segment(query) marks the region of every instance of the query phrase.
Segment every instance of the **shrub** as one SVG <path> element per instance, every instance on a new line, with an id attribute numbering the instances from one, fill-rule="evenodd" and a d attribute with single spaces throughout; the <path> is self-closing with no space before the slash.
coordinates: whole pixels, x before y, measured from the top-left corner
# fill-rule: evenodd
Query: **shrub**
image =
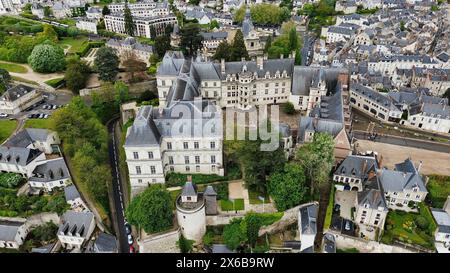
<path id="1" fill-rule="evenodd" d="M 13 173 L 1 173 L 0 176 L 0 185 L 1 187 L 12 188 L 16 187 L 23 179 L 20 175 Z"/>
<path id="2" fill-rule="evenodd" d="M 215 184 L 212 185 L 217 194 L 217 199 L 221 199 L 224 200 L 228 199 L 229 191 L 228 187 L 228 183 L 224 182 L 223 183 L 219 183 Z"/>
<path id="3" fill-rule="evenodd" d="M 417 226 L 418 227 L 422 230 L 427 230 L 427 229 L 429 225 L 429 224 L 428 220 L 424 217 L 419 215 L 419 216 L 416 217 L 415 222 Z"/>
<path id="4" fill-rule="evenodd" d="M 35 46 L 28 59 L 28 61 L 33 70 L 37 72 L 44 73 L 54 72 L 63 70 L 65 67 L 65 62 L 64 51 L 59 46 L 48 44 L 42 44 Z"/>
<path id="5" fill-rule="evenodd" d="M 283 111 L 287 114 L 291 115 L 295 113 L 295 109 L 293 104 L 291 102 L 287 102 L 283 107 Z"/>

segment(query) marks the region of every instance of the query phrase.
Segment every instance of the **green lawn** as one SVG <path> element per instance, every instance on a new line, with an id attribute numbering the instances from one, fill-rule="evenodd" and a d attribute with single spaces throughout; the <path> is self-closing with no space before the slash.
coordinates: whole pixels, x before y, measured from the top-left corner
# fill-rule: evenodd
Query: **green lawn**
<path id="1" fill-rule="evenodd" d="M 418 245 L 430 249 L 434 249 L 434 232 L 437 227 L 435 222 L 428 207 L 427 207 L 423 203 L 419 204 L 419 213 L 408 213 L 401 211 L 389 211 L 387 218 L 385 231 L 382 238 L 382 242 L 388 244 L 392 244 L 394 239 L 408 243 Z M 426 228 L 420 228 L 417 224 L 418 217 L 425 218 L 428 224 Z"/>
<path id="2" fill-rule="evenodd" d="M 171 191 L 169 192 L 175 209 L 176 206 L 176 201 L 177 197 L 181 194 L 181 190 L 173 190 L 175 191 Z"/>
<path id="3" fill-rule="evenodd" d="M 50 129 L 50 120 L 48 119 L 27 119 L 25 123 L 24 128 L 37 128 L 46 129 Z"/>
<path id="4" fill-rule="evenodd" d="M 87 37 L 81 36 L 75 38 L 71 37 L 64 37 L 60 39 L 59 44 L 60 46 L 64 47 L 64 45 L 66 45 L 65 49 L 68 46 L 72 46 L 71 47 L 68 52 L 70 53 L 74 53 L 83 51 L 84 47 L 85 47 L 88 45 L 88 41 Z"/>
<path id="5" fill-rule="evenodd" d="M 26 73 L 27 71 L 26 67 L 22 66 L 22 65 L 7 63 L 0 63 L 0 68 L 7 70 L 8 72 L 19 73 Z"/>
<path id="6" fill-rule="evenodd" d="M 37 82 L 22 78 L 23 77 L 11 76 L 12 80 L 28 84 L 36 85 L 40 85 Z"/>
<path id="7" fill-rule="evenodd" d="M 278 221 L 283 217 L 284 213 L 285 212 L 278 212 L 274 213 L 259 213 L 258 215 L 261 219 L 261 225 L 263 226 L 267 226 L 272 224 Z"/>
<path id="8" fill-rule="evenodd" d="M 324 230 L 329 229 L 331 222 L 334 206 L 335 187 L 334 183 L 333 185 L 332 183 L 330 193 L 329 200 L 326 212 L 326 215 L 324 223 Z"/>
<path id="9" fill-rule="evenodd" d="M 264 202 L 266 203 L 270 203 L 270 200 L 268 195 L 267 194 L 262 194 L 257 191 L 253 189 L 248 189 L 249 197 L 249 203 L 252 204 L 263 204 L 263 200 L 262 202 L 258 197 L 258 196 L 262 196 L 264 195 Z"/>
<path id="10" fill-rule="evenodd" d="M 50 86 L 55 88 L 59 86 L 64 80 L 64 77 L 60 77 L 62 78 L 56 78 L 45 81 L 46 84 Z"/>
<path id="11" fill-rule="evenodd" d="M 432 207 L 437 208 L 442 208 L 447 198 L 450 194 L 450 176 L 431 175 L 427 186 L 428 192 L 429 190 L 428 197 L 431 199 L 432 203 Z"/>
<path id="12" fill-rule="evenodd" d="M 4 142 L 14 131 L 17 125 L 17 122 L 14 120 L 0 120 L 0 144 Z"/>
<path id="13" fill-rule="evenodd" d="M 234 201 L 234 205 L 233 207 L 233 202 L 230 200 L 220 200 L 220 204 L 222 211 L 227 211 L 240 210 L 244 210 L 245 206 L 244 205 L 244 200 L 242 199 L 235 199 Z"/>

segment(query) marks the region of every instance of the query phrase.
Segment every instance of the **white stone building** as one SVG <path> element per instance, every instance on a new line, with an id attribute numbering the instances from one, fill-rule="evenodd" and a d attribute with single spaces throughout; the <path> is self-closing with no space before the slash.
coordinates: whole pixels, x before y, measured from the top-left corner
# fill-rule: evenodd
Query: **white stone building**
<path id="1" fill-rule="evenodd" d="M 222 119 L 220 109 L 218 109 L 208 101 L 193 100 L 175 101 L 167 107 L 156 109 L 149 106 L 142 106 L 132 126 L 128 129 L 126 141 L 124 145 L 132 190 L 141 190 L 153 183 L 164 183 L 167 172 L 213 174 L 224 175 L 222 151 L 223 140 L 222 129 Z M 189 88 L 189 84 L 179 79 L 177 86 Z M 179 117 L 182 112 L 184 117 Z"/>
<path id="2" fill-rule="evenodd" d="M 29 231 L 26 223 L 26 219 L 18 218 L 12 218 L 0 217 L 0 248 L 5 248 L 18 249 L 23 243 Z"/>
<path id="3" fill-rule="evenodd" d="M 6 143 L 5 141 L 4 146 L 11 147 L 17 147 L 40 150 L 46 154 L 58 153 L 59 149 L 58 145 L 61 143 L 58 135 L 56 132 L 45 129 L 31 128 L 26 128 L 13 135 Z"/>
<path id="4" fill-rule="evenodd" d="M 97 20 L 95 19 L 83 18 L 85 19 L 81 19 L 76 22 L 76 26 L 78 29 L 86 31 L 92 33 L 97 34 Z"/>
<path id="5" fill-rule="evenodd" d="M 178 224 L 181 228 L 181 232 L 185 238 L 189 240 L 193 240 L 197 242 L 201 242 L 203 237 L 206 232 L 206 221 L 205 202 L 204 198 L 203 193 L 198 193 L 194 184 L 188 179 L 183 188 L 181 195 L 177 197 L 176 206 L 176 211 Z"/>
<path id="6" fill-rule="evenodd" d="M 32 87 L 21 84 L 17 85 L 17 86 L 10 88 L 3 93 L 0 97 L 0 113 L 4 113 L 14 115 L 19 113 L 30 106 L 42 100 L 42 94 L 34 88 Z"/>
<path id="7" fill-rule="evenodd" d="M 433 216 L 436 221 L 438 227 L 435 232 L 435 245 L 438 253 L 450 253 L 450 196 L 448 196 L 443 208 L 444 209 L 431 208 L 431 212 Z"/>
<path id="8" fill-rule="evenodd" d="M 7 172 L 16 173 L 20 174 L 25 177 L 29 177 L 32 176 L 32 173 L 36 166 L 43 162 L 46 158 L 44 153 L 36 149 L 31 149 L 18 147 L 14 147 L 0 146 L 0 172 Z"/>
<path id="9" fill-rule="evenodd" d="M 167 25 L 177 25 L 177 17 L 171 14 L 166 15 L 158 15 L 151 17 L 133 17 L 133 21 L 135 26 L 135 36 L 140 36 L 148 38 L 151 38 L 151 30 L 152 26 L 155 29 L 156 35 L 160 35 L 164 34 L 165 29 Z M 104 17 L 105 26 L 106 30 L 122 34 L 126 34 L 124 16 L 119 13 L 114 14 L 106 15 Z"/>
<path id="10" fill-rule="evenodd" d="M 139 42 L 133 37 L 128 37 L 124 40 L 110 39 L 106 44 L 107 47 L 110 47 L 115 49 L 122 62 L 125 61 L 129 53 L 134 54 L 138 60 L 144 62 L 148 66 L 150 66 L 150 57 L 153 53 L 153 47 L 148 45 L 143 44 Z"/>
<path id="11" fill-rule="evenodd" d="M 317 226 L 318 204 L 311 204 L 311 205 L 300 207 L 299 212 L 298 223 L 301 246 L 300 251 L 307 253 L 314 253 L 314 243 L 317 232 Z"/>
<path id="12" fill-rule="evenodd" d="M 58 157 L 60 158 L 46 160 L 41 164 L 37 165 L 33 171 L 31 177 L 28 178 L 28 182 L 31 187 L 35 189 L 41 189 L 47 192 L 51 192 L 55 188 L 63 188 L 69 184 L 70 184 L 71 178 L 69 171 L 63 157 Z"/>
<path id="13" fill-rule="evenodd" d="M 95 228 L 95 223 L 94 214 L 91 212 L 83 212 L 67 211 L 62 215 L 61 220 L 57 234 L 59 240 L 62 246 L 67 249 L 81 249 L 84 243 L 88 241 L 93 232 Z"/>

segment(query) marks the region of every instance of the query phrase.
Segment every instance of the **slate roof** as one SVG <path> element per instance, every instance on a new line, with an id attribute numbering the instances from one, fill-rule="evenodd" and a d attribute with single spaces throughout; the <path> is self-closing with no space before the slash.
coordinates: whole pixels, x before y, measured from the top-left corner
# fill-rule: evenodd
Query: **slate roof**
<path id="1" fill-rule="evenodd" d="M 196 186 L 192 182 L 188 181 L 187 181 L 183 187 L 182 191 L 181 196 L 195 196 L 197 195 Z"/>
<path id="2" fill-rule="evenodd" d="M 53 244 L 49 244 L 41 247 L 36 248 L 32 248 L 31 253 L 51 253 L 51 251 L 53 248 L 55 244 L 54 242 Z"/>
<path id="3" fill-rule="evenodd" d="M 153 47 L 149 45 L 147 45 L 140 43 L 133 37 L 128 37 L 123 40 L 113 39 L 108 40 L 107 44 L 108 46 L 125 47 L 130 48 L 133 50 L 141 51 L 151 53 L 153 53 Z"/>
<path id="4" fill-rule="evenodd" d="M 4 92 L 4 93 L 0 98 L 0 100 L 7 101 L 14 101 L 21 97 L 22 97 L 28 93 L 29 93 L 34 90 L 34 88 L 26 85 L 20 84 L 19 84 L 15 86 L 11 88 L 10 88 Z"/>
<path id="5" fill-rule="evenodd" d="M 311 205 L 305 206 L 299 209 L 301 224 L 300 230 L 302 234 L 314 234 L 314 236 L 317 232 L 317 225 L 316 221 L 318 209 L 318 207 L 315 203 Z"/>
<path id="6" fill-rule="evenodd" d="M 443 62 L 448 62 L 450 60 L 450 56 L 449 54 L 445 52 L 442 52 L 436 56 L 436 58 Z"/>
<path id="7" fill-rule="evenodd" d="M 444 210 L 443 209 L 431 208 L 431 211 L 436 222 L 438 226 L 438 232 L 450 234 L 450 215 Z"/>
<path id="8" fill-rule="evenodd" d="M 117 242 L 115 236 L 101 232 L 101 233 L 98 234 L 97 238 L 94 243 L 94 252 L 97 253 L 107 253 L 116 252 L 117 250 Z"/>
<path id="9" fill-rule="evenodd" d="M 355 34 L 355 31 L 349 28 L 337 26 L 330 26 L 328 29 L 328 33 L 335 33 L 344 35 L 349 36 L 351 36 Z"/>
<path id="10" fill-rule="evenodd" d="M 333 235 L 328 233 L 324 234 L 324 249 L 326 252 L 327 253 L 336 253 L 336 248 L 335 239 Z"/>
<path id="11" fill-rule="evenodd" d="M 69 171 L 63 158 L 61 156 L 60 158 L 49 160 L 44 163 L 39 165 L 33 170 L 32 175 L 29 179 L 29 181 L 36 182 L 41 182 L 45 183 L 60 180 L 71 178 L 70 177 Z"/>
<path id="12" fill-rule="evenodd" d="M 364 182 L 367 177 L 370 170 L 375 172 L 378 167 L 377 163 L 375 158 L 370 156 L 348 155 L 342 162 L 338 167 L 334 173 L 336 175 L 341 175 L 349 177 L 353 177 L 361 179 Z"/>
<path id="13" fill-rule="evenodd" d="M 366 86 L 364 86 L 358 83 L 353 83 L 350 88 L 351 90 L 360 95 L 361 95 L 366 98 L 373 102 L 376 102 L 377 104 L 382 106 L 390 110 L 396 111 L 400 111 L 392 102 L 390 98 Z"/>
<path id="14" fill-rule="evenodd" d="M 423 113 L 421 113 L 425 116 L 432 117 L 436 117 L 440 116 L 440 118 L 450 120 L 450 106 L 443 104 L 445 105 L 426 103 L 424 103 L 422 109 Z"/>
<path id="15" fill-rule="evenodd" d="M 27 129 L 23 129 L 16 134 L 11 137 L 4 145 L 4 146 L 11 147 L 20 147 L 25 148 L 37 141 L 42 142 L 48 141 L 47 140 L 49 133 L 50 135 L 50 131 L 46 129 L 25 128 Z"/>
<path id="16" fill-rule="evenodd" d="M 42 152 L 36 149 L 31 149 L 19 147 L 12 147 L 0 146 L 0 163 L 15 164 L 22 166 L 25 166 L 42 154 Z"/>
<path id="17" fill-rule="evenodd" d="M 329 89 L 327 90 L 334 90 L 336 86 L 337 82 L 337 78 L 340 73 L 348 74 L 348 70 L 344 68 L 318 68 L 302 66 L 295 66 L 293 70 L 292 85 L 292 95 L 309 95 L 309 90 L 313 82 L 317 82 L 317 78 L 321 75 L 326 84 Z"/>
<path id="18" fill-rule="evenodd" d="M 17 233 L 19 229 L 24 223 L 25 222 L 14 221 L 4 220 L 0 220 L 0 241 L 14 241 Z"/>
<path id="19" fill-rule="evenodd" d="M 203 40 L 208 40 L 227 39 L 228 35 L 228 33 L 226 32 L 201 32 L 200 34 L 203 38 Z"/>
<path id="20" fill-rule="evenodd" d="M 383 169 L 379 171 L 377 176 L 385 192 L 401 192 L 405 190 L 410 190 L 415 187 L 418 187 L 419 191 L 424 192 L 428 192 L 424 184 L 423 180 L 421 176 L 413 165 L 409 158 L 403 162 L 398 164 L 397 163 L 394 170 Z"/>
<path id="21" fill-rule="evenodd" d="M 216 191 L 214 189 L 211 185 L 208 185 L 205 190 L 204 193 L 205 196 L 210 196 L 217 195 Z"/>
<path id="22" fill-rule="evenodd" d="M 235 251 L 229 249 L 226 245 L 222 244 L 213 244 L 212 247 L 212 253 L 234 253 Z"/>
<path id="23" fill-rule="evenodd" d="M 75 185 L 70 185 L 64 188 L 65 197 L 66 201 L 72 201 L 78 198 L 82 198 L 81 197 Z"/>
<path id="24" fill-rule="evenodd" d="M 291 136 L 291 130 L 289 125 L 285 123 L 280 123 L 279 126 L 279 133 L 280 133 L 282 137 L 286 138 Z"/>
<path id="25" fill-rule="evenodd" d="M 83 212 L 67 211 L 61 217 L 62 221 L 59 227 L 57 234 L 71 235 L 71 233 L 73 237 L 78 232 L 82 238 L 86 238 L 88 230 L 94 217 L 93 212 Z"/>
<path id="26" fill-rule="evenodd" d="M 292 75 L 294 67 L 294 59 L 290 58 L 286 58 L 282 59 L 273 59 L 263 60 L 263 68 L 261 69 L 257 66 L 256 61 L 248 61 L 226 62 L 225 65 L 225 73 L 219 73 L 222 80 L 226 79 L 227 74 L 237 74 L 243 71 L 244 65 L 247 72 L 255 73 L 261 78 L 265 77 L 266 72 L 268 72 L 272 75 L 275 75 L 276 72 L 283 73 L 283 71 L 286 71 L 287 75 Z M 215 63 L 216 71 L 221 71 L 220 64 Z"/>
<path id="27" fill-rule="evenodd" d="M 369 189 L 357 193 L 357 198 L 359 206 L 363 206 L 367 205 L 372 209 L 384 208 L 382 209 L 386 211 L 387 211 L 387 205 L 385 200 L 384 195 L 380 190 L 373 189 Z"/>
<path id="28" fill-rule="evenodd" d="M 185 59 L 183 53 L 179 51 L 168 51 L 164 56 L 162 61 L 157 70 L 157 75 L 159 76 L 161 75 L 174 76 L 178 75 L 180 70 L 184 63 Z"/>

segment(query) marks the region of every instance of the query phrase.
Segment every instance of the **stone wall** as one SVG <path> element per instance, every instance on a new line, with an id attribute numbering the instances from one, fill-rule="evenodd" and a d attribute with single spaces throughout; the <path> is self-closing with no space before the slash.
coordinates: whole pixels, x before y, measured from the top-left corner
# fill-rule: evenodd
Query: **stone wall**
<path id="1" fill-rule="evenodd" d="M 142 253 L 180 253 L 179 249 L 177 245 L 177 241 L 179 240 L 179 229 L 167 232 L 163 234 L 159 234 L 155 236 L 151 236 L 137 242 L 139 246 L 139 252 Z"/>
<path id="2" fill-rule="evenodd" d="M 245 216 L 245 214 L 236 214 L 230 215 L 232 214 L 226 215 L 221 215 L 223 214 L 219 215 L 206 216 L 206 225 L 209 226 L 221 225 L 225 225 L 229 224 L 232 219 L 237 218 L 241 218 Z"/>

